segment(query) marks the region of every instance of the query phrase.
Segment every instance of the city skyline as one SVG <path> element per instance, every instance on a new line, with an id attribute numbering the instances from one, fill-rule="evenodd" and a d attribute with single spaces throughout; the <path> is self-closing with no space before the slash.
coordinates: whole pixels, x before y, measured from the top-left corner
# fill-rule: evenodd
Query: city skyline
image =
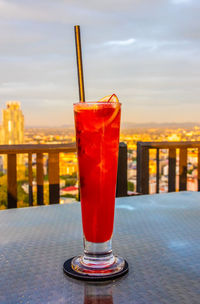
<path id="1" fill-rule="evenodd" d="M 155 122 L 159 123 L 164 122 L 200 122 L 199 115 L 200 109 L 199 96 L 200 60 L 198 55 L 199 51 L 199 31 L 200 21 L 198 17 L 199 1 L 195 0 L 155 0 L 125 1 L 117 3 L 113 1 L 105 2 L 78 1 L 60 0 L 56 2 L 43 0 L 39 1 L 9 1 L 0 0 L 0 29 L 1 37 L 0 60 L 1 65 L 0 82 L 0 105 L 2 109 L 8 100 L 20 100 L 25 118 L 25 126 L 59 126 L 73 123 L 73 102 L 78 101 L 78 90 L 73 26 L 79 23 L 81 27 L 86 100 L 96 100 L 108 94 L 116 93 L 123 105 L 122 122 L 141 123 Z"/>
<path id="2" fill-rule="evenodd" d="M 126 143 L 128 151 L 127 156 L 128 174 L 128 192 L 136 191 L 137 181 L 137 143 L 141 141 L 146 142 L 158 142 L 162 141 L 187 143 L 190 142 L 199 142 L 200 138 L 200 124 L 196 125 L 191 123 L 184 126 L 167 124 L 156 128 L 156 124 L 152 127 L 145 127 L 140 125 L 136 128 L 121 129 L 120 138 L 120 142 Z M 43 128 L 33 127 L 24 129 L 24 117 L 19 102 L 8 102 L 3 110 L 3 125 L 0 127 L 2 144 L 9 144 L 13 145 L 20 144 L 28 144 L 28 146 L 43 145 L 53 145 L 75 143 L 75 133 L 73 127 L 69 128 L 64 127 L 60 128 Z M 77 181 L 77 156 L 75 152 L 65 154 L 60 151 L 59 158 L 60 192 L 60 203 L 71 202 L 71 198 L 75 199 L 78 190 Z M 27 172 L 29 160 L 29 154 L 17 154 L 17 178 L 19 193 L 17 207 L 25 207 L 28 203 L 29 186 Z M 191 148 L 187 150 L 187 191 L 197 191 L 198 187 L 198 148 Z M 165 149 L 160 149 L 159 155 L 160 171 L 160 192 L 168 192 L 168 180 L 169 152 Z M 1 155 L 0 160 L 1 186 L 0 209 L 4 209 L 7 205 L 7 187 L 6 185 L 7 179 L 6 175 L 7 171 L 7 157 Z M 149 155 L 149 189 L 150 193 L 156 193 L 157 152 L 154 148 Z M 46 179 L 48 174 L 49 156 L 44 152 L 43 157 L 44 188 L 45 187 L 44 193 L 46 203 L 48 200 L 49 183 Z M 36 173 L 37 153 L 32 153 L 32 169 L 34 173 L 34 177 L 32 182 L 34 198 L 33 204 L 37 206 L 36 193 Z M 180 150 L 176 149 L 176 188 L 179 192 L 179 173 L 178 169 L 180 164 Z"/>

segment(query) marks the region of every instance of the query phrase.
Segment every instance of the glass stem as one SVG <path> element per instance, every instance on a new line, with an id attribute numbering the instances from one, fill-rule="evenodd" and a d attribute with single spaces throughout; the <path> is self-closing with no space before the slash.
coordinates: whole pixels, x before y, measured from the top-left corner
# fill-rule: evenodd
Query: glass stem
<path id="1" fill-rule="evenodd" d="M 109 241 L 101 243 L 97 243 L 89 242 L 84 238 L 83 240 L 84 246 L 84 254 L 82 258 L 82 263 L 86 266 L 90 266 L 92 265 L 98 268 L 99 267 L 107 267 L 113 264 L 115 260 L 113 255 L 112 248 L 112 239 L 109 240 Z"/>

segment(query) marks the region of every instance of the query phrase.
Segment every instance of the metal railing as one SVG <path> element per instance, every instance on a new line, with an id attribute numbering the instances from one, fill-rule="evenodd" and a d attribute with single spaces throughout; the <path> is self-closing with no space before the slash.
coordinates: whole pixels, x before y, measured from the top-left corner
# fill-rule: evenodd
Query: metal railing
<path id="1" fill-rule="evenodd" d="M 60 196 L 59 173 L 59 153 L 69 153 L 76 152 L 76 147 L 75 143 L 71 143 L 67 144 L 42 144 L 34 145 L 36 144 L 12 145 L 0 145 L 0 155 L 5 154 L 7 155 L 7 208 L 17 208 L 17 154 L 28 154 L 28 168 L 29 190 L 29 206 L 33 206 L 33 182 L 32 159 L 32 155 L 36 153 L 36 172 L 37 194 L 37 205 L 44 205 L 44 181 L 43 158 L 43 154 L 46 153 L 48 154 L 48 167 L 49 189 L 49 204 L 55 204 L 59 203 Z M 127 147 L 124 143 L 120 143 L 119 148 L 118 173 L 117 180 L 117 185 L 116 196 L 127 196 Z"/>
<path id="2" fill-rule="evenodd" d="M 198 163 L 197 167 L 198 173 L 197 177 L 198 181 L 198 191 L 200 191 L 200 142 L 194 141 L 190 142 L 138 142 L 137 145 L 137 192 L 144 194 L 149 194 L 149 149 L 156 149 L 156 192 L 159 193 L 159 179 L 160 175 L 159 164 L 159 149 L 168 149 L 168 192 L 176 191 L 176 149 L 179 149 L 179 191 L 183 191 L 187 189 L 187 155 L 188 149 L 198 148 Z"/>

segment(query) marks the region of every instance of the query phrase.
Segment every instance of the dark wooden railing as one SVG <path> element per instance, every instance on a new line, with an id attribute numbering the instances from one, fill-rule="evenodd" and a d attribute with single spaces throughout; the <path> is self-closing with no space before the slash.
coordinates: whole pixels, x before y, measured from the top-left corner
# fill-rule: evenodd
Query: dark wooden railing
<path id="1" fill-rule="evenodd" d="M 36 153 L 36 170 L 37 192 L 37 205 L 44 205 L 44 191 L 43 187 L 44 183 L 43 160 L 43 154 L 48 152 L 48 166 L 49 188 L 49 204 L 55 204 L 59 203 L 60 192 L 59 179 L 59 153 L 69 153 L 76 152 L 76 148 L 75 143 L 70 143 L 68 144 L 50 144 L 28 145 L 27 144 L 21 145 L 0 145 L 0 154 L 7 154 L 7 208 L 16 208 L 17 206 L 17 154 L 28 154 L 28 165 L 29 187 L 29 206 L 33 206 L 33 192 L 32 185 L 33 181 L 32 162 L 32 155 Z M 118 173 L 117 184 L 116 196 L 127 196 L 127 147 L 124 143 L 120 143 L 119 148 Z"/>
<path id="2" fill-rule="evenodd" d="M 117 184 L 116 192 L 116 196 L 119 197 L 127 196 L 127 177 L 128 179 L 127 172 L 127 146 L 125 143 L 121 142 L 119 146 L 119 150 L 118 165 Z"/>
<path id="3" fill-rule="evenodd" d="M 156 149 L 156 192 L 159 193 L 159 178 L 160 174 L 159 169 L 159 149 L 168 149 L 169 153 L 168 154 L 168 161 L 169 159 L 168 166 L 168 192 L 176 191 L 176 149 L 180 149 L 179 152 L 179 191 L 183 191 L 187 189 L 187 149 L 196 148 L 198 149 L 198 191 L 200 191 L 200 142 L 192 142 L 138 142 L 137 145 L 137 192 L 144 194 L 149 194 L 149 149 Z"/>

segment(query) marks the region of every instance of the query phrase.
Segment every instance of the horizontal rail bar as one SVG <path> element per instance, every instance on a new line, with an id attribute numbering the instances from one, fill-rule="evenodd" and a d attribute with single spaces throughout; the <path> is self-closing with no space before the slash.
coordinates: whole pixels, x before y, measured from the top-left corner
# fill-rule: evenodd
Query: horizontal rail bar
<path id="1" fill-rule="evenodd" d="M 142 145 L 140 146 L 145 147 L 152 149 L 150 148 L 154 149 L 156 148 L 163 149 L 176 148 L 174 149 L 185 148 L 200 148 L 200 141 L 188 141 L 184 142 L 138 142 L 138 145 Z"/>
<path id="2" fill-rule="evenodd" d="M 42 153 L 55 152 L 65 152 L 67 153 L 76 152 L 76 144 L 74 143 L 69 143 L 67 144 L 34 144 L 10 145 L 0 145 L 0 154 L 11 154 L 16 153 L 20 154 L 27 153 L 33 153 L 31 154 L 38 153 Z"/>

